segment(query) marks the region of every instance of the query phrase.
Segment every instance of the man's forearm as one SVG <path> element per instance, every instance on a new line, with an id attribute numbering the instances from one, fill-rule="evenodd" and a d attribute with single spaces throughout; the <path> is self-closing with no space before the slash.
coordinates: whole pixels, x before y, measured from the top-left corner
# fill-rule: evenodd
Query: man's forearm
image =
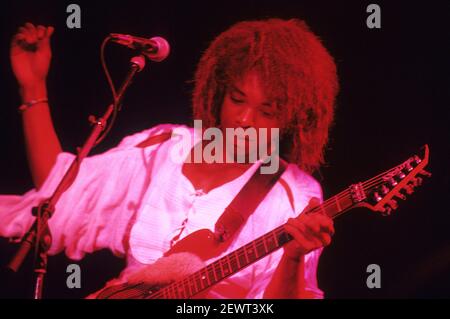
<path id="1" fill-rule="evenodd" d="M 304 257 L 297 260 L 289 257 L 284 253 L 279 264 L 271 280 L 264 293 L 264 298 L 275 299 L 293 299 L 301 297 L 301 292 L 304 286 Z"/>
<path id="2" fill-rule="evenodd" d="M 24 135 L 29 165 L 34 183 L 37 189 L 41 186 L 47 177 L 56 160 L 57 155 L 62 151 L 59 140 L 56 134 L 51 117 L 48 103 L 39 103 L 22 112 L 22 116 Z M 21 89 L 22 102 L 25 103 L 33 100 L 47 98 L 47 91 L 44 83 L 30 87 Z"/>

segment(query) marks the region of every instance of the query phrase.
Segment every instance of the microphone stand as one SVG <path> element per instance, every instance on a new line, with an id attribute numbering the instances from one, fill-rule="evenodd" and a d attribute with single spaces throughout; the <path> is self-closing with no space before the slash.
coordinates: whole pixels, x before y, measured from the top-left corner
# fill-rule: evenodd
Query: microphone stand
<path id="1" fill-rule="evenodd" d="M 51 233 L 48 225 L 48 221 L 55 212 L 55 207 L 62 194 L 70 187 L 75 180 L 81 163 L 95 145 L 99 136 L 106 126 L 108 120 L 113 112 L 117 112 L 125 92 L 131 83 L 136 73 L 141 71 L 145 66 L 145 59 L 143 55 L 132 57 L 129 71 L 118 92 L 113 103 L 109 105 L 106 111 L 101 118 L 90 117 L 90 121 L 93 125 L 92 131 L 84 144 L 81 148 L 77 148 L 77 154 L 67 171 L 50 198 L 44 200 L 37 206 L 32 208 L 32 213 L 36 218 L 33 224 L 24 236 L 21 241 L 20 247 L 7 266 L 12 271 L 17 272 L 33 245 L 35 250 L 34 257 L 34 274 L 35 272 L 33 298 L 36 299 L 42 299 L 43 285 L 47 267 L 48 251 L 51 247 L 52 241 Z"/>

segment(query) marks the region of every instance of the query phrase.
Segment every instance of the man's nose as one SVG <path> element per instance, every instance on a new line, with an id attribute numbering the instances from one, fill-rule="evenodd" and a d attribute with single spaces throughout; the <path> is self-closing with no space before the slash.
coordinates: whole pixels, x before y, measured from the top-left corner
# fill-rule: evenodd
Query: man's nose
<path id="1" fill-rule="evenodd" d="M 239 124 L 243 127 L 250 127 L 254 126 L 254 119 L 255 113 L 252 107 L 247 107 L 242 110 L 242 111 L 239 118 Z"/>

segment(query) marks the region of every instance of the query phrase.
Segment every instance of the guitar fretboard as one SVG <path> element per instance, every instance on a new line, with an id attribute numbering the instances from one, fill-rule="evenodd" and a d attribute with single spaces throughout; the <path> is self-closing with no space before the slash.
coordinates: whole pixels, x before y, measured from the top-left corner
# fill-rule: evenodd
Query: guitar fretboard
<path id="1" fill-rule="evenodd" d="M 150 298 L 179 299 L 186 299 L 191 297 L 245 268 L 275 251 L 291 240 L 293 239 L 284 229 L 284 224 L 225 256 L 220 258 L 211 264 L 180 281 L 170 284 L 148 297 Z M 348 192 L 343 192 L 342 194 L 332 197 L 320 205 L 305 213 L 313 213 L 322 212 L 333 218 L 337 216 L 353 206 L 353 202 Z"/>
<path id="2" fill-rule="evenodd" d="M 130 287 L 126 284 L 110 287 L 104 290 L 102 298 L 138 298 L 153 299 L 157 298 L 174 299 L 182 299 L 189 298 L 205 290 L 224 279 L 236 273 L 255 262 L 274 252 L 293 238 L 285 231 L 284 224 L 225 256 L 220 258 L 204 268 L 181 280 L 173 283 L 154 292 L 154 287 L 143 282 Z M 410 195 L 415 186 L 420 186 L 422 178 L 432 175 L 423 169 L 429 162 L 429 147 L 424 145 L 424 155 L 420 157 L 416 155 L 403 163 L 362 183 L 354 184 L 342 192 L 330 198 L 320 205 L 303 213 L 322 213 L 334 218 L 354 207 L 362 206 L 374 211 L 389 214 L 393 208 L 390 202 L 394 196 L 404 199 L 406 195 L 399 193 L 403 191 Z"/>

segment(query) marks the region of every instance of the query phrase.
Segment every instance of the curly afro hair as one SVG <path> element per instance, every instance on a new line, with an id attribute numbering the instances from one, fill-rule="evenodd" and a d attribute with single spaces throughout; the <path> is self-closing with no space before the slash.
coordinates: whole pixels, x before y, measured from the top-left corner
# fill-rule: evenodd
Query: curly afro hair
<path id="1" fill-rule="evenodd" d="M 297 19 L 286 20 L 276 19 L 239 22 L 216 38 L 202 56 L 195 73 L 193 97 L 193 114 L 195 119 L 202 119 L 204 127 L 214 127 L 220 125 L 220 111 L 227 88 L 251 70 L 256 69 L 268 99 L 275 102 L 280 113 L 281 127 L 280 155 L 290 162 L 311 173 L 324 162 L 324 149 L 328 141 L 328 132 L 333 120 L 335 100 L 339 87 L 334 60 L 322 44 L 319 38 L 311 32 L 305 22 Z"/>

